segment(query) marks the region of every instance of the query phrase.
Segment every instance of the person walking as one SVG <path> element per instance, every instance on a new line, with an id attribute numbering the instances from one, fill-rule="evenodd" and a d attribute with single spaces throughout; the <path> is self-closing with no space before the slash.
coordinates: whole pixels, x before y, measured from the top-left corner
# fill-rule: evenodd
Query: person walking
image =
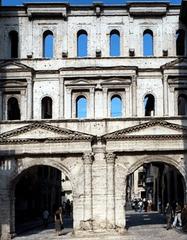
<path id="1" fill-rule="evenodd" d="M 59 207 L 55 212 L 54 216 L 55 224 L 55 229 L 58 237 L 61 233 L 63 223 L 62 214 L 62 209 Z"/>
<path id="2" fill-rule="evenodd" d="M 43 212 L 43 223 L 45 228 L 49 227 L 48 226 L 49 213 L 47 209 L 46 208 Z"/>
<path id="3" fill-rule="evenodd" d="M 182 230 L 185 232 L 187 232 L 187 204 L 184 204 L 184 206 L 181 213 L 182 226 Z"/>
<path id="4" fill-rule="evenodd" d="M 172 226 L 173 227 L 175 228 L 177 224 L 177 222 L 179 222 L 179 226 L 182 227 L 181 213 L 182 209 L 180 204 L 177 202 L 176 205 L 174 219 Z"/>
<path id="5" fill-rule="evenodd" d="M 165 211 L 166 223 L 167 224 L 166 228 L 167 230 L 171 229 L 172 214 L 172 209 L 169 203 L 169 201 L 166 205 Z"/>

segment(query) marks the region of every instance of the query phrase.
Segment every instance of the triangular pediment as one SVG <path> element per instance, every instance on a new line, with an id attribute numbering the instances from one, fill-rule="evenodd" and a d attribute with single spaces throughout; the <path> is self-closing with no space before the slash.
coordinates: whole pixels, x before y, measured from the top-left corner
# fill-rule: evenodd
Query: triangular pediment
<path id="1" fill-rule="evenodd" d="M 164 121 L 154 120 L 156 121 L 151 121 L 141 124 L 130 127 L 120 130 L 107 134 L 103 136 L 106 139 L 121 139 L 125 138 L 142 137 L 164 137 L 168 138 L 168 136 L 182 136 L 185 134 L 187 134 L 187 128 L 182 126 Z"/>
<path id="2" fill-rule="evenodd" d="M 131 82 L 130 78 L 111 78 L 113 79 L 108 79 L 103 81 L 102 84 L 102 85 L 117 84 L 119 85 L 130 84 Z"/>
<path id="3" fill-rule="evenodd" d="M 160 67 L 163 69 L 176 69 L 174 68 L 180 69 L 184 69 L 186 68 L 187 70 L 187 59 L 183 58 L 179 58 L 175 60 L 165 64 Z"/>
<path id="4" fill-rule="evenodd" d="M 13 61 L 3 61 L 5 62 L 1 62 L 0 65 L 0 72 L 7 71 L 29 71 L 29 72 L 33 70 L 33 69 L 24 64 Z"/>
<path id="5" fill-rule="evenodd" d="M 72 85 L 76 84 L 77 85 L 86 85 L 90 84 L 90 81 L 89 81 L 85 79 L 79 79 L 77 80 L 78 79 L 71 81 L 70 84 Z"/>
<path id="6" fill-rule="evenodd" d="M 91 140 L 93 137 L 93 135 L 86 134 L 79 132 L 54 126 L 44 123 L 35 122 L 35 123 L 30 124 L 23 127 L 6 132 L 0 135 L 0 142 L 17 142 L 22 141 L 20 142 L 35 141 L 40 141 L 44 140 L 49 141 L 59 141 L 64 140 L 68 141 L 85 140 Z"/>

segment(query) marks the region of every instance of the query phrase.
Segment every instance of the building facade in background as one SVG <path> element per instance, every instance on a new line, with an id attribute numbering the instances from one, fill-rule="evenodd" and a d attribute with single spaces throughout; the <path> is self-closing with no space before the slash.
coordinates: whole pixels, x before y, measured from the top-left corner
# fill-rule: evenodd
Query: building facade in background
<path id="1" fill-rule="evenodd" d="M 52 215 L 53 205 L 58 205 L 62 190 L 71 196 L 73 201 L 73 226 L 75 233 L 94 230 L 123 232 L 125 225 L 125 206 L 135 197 L 145 197 L 153 202 L 153 209 L 157 210 L 160 203 L 164 208 L 167 201 L 184 203 L 187 199 L 187 138 L 187 52 L 186 1 L 182 1 L 182 7 L 165 3 L 130 3 L 120 6 L 107 6 L 100 4 L 94 4 L 90 6 L 70 6 L 66 4 L 29 4 L 19 7 L 0 7 L 0 27 L 1 31 L 0 46 L 0 191 L 0 228 L 1 238 L 6 240 L 17 231 L 16 226 L 23 210 L 31 217 L 27 210 L 40 199 L 36 214 L 40 216 L 42 208 L 48 207 Z M 67 177 L 68 189 L 61 182 L 60 172 Z"/>

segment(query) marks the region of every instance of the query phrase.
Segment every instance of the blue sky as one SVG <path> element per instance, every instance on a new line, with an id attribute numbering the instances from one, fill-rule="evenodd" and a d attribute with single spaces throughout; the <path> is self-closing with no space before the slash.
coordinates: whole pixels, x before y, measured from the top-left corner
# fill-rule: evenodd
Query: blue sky
<path id="1" fill-rule="evenodd" d="M 132 2 L 136 1 L 136 0 L 2 0 L 2 4 L 5 5 L 20 5 L 27 2 L 67 2 L 74 5 L 83 4 L 83 5 L 86 4 L 86 5 L 91 4 L 94 2 L 103 2 L 105 4 L 123 4 L 127 2 L 134 1 Z M 145 0 L 146 2 L 150 1 L 151 2 L 155 2 L 159 1 L 164 2 L 169 2 L 175 4 L 180 4 L 181 0 L 154 0 L 156 1 L 150 0 Z M 144 0 L 137 0 L 138 1 L 136 2 L 141 1 L 141 2 Z"/>

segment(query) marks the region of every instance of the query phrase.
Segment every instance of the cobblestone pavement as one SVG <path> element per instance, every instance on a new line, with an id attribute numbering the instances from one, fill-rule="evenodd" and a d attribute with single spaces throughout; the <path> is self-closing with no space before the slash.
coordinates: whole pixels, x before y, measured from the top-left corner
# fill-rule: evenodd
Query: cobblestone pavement
<path id="1" fill-rule="evenodd" d="M 127 219 L 128 231 L 123 235 L 116 235 L 112 234 L 108 235 L 104 234 L 98 235 L 98 233 L 93 233 L 88 236 L 84 236 L 78 237 L 72 236 L 71 231 L 73 229 L 67 228 L 65 229 L 62 236 L 56 236 L 54 229 L 50 228 L 46 230 L 42 230 L 41 228 L 36 229 L 28 232 L 15 238 L 15 240 L 64 240 L 68 239 L 73 240 L 101 240 L 99 239 L 106 240 L 187 240 L 187 234 L 182 233 L 181 230 L 176 229 L 172 229 L 167 231 L 164 224 L 164 220 L 163 216 L 157 213 L 136 213 L 132 211 L 129 211 L 126 217 Z"/>

